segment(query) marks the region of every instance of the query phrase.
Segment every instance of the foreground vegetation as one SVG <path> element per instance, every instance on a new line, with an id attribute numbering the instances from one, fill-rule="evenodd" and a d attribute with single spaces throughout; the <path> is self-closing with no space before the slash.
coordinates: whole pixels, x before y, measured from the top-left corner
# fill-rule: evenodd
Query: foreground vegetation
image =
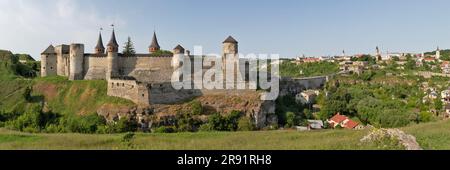
<path id="1" fill-rule="evenodd" d="M 359 140 L 369 132 L 365 130 L 361 131 L 345 130 L 330 130 L 303 132 L 291 131 L 269 131 L 247 132 L 209 132 L 187 133 L 157 133 L 117 134 L 101 135 L 97 134 L 93 135 L 87 134 L 32 134 L 12 131 L 4 129 L 0 129 L 0 149 L 49 149 L 53 150 L 66 149 L 97 149 L 114 150 L 135 149 L 158 150 L 169 150 L 180 149 L 199 150 L 203 149 L 210 150 L 220 150 L 224 149 L 237 150 L 342 150 L 371 150 L 380 149 L 379 147 L 365 144 L 361 144 Z M 450 121 L 438 121 L 440 122 L 427 123 L 401 128 L 406 132 L 415 136 L 418 142 L 423 148 L 428 150 L 435 149 L 450 149 L 450 130 Z"/>

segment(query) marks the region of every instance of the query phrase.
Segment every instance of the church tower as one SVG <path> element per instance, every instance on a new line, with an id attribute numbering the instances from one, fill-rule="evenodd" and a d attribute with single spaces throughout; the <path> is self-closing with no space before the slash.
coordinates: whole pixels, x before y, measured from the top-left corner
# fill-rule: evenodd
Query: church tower
<path id="1" fill-rule="evenodd" d="M 107 80 L 118 76 L 118 53 L 118 48 L 119 46 L 116 39 L 115 34 L 114 27 L 113 29 L 110 41 L 109 42 L 107 45 L 107 71 L 106 78 Z"/>
<path id="2" fill-rule="evenodd" d="M 151 44 L 149 47 L 149 53 L 151 54 L 155 52 L 160 50 L 160 48 L 156 35 L 156 33 L 154 32 Z"/>
<path id="3" fill-rule="evenodd" d="M 376 54 L 375 58 L 376 56 L 376 61 L 381 61 L 382 59 L 380 50 L 378 46 L 376 48 Z"/>
<path id="4" fill-rule="evenodd" d="M 436 52 L 436 59 L 439 60 L 440 60 L 441 54 L 440 53 L 440 49 L 438 45 Z"/>
<path id="5" fill-rule="evenodd" d="M 105 48 L 103 44 L 101 32 L 100 31 L 98 41 L 96 46 L 95 49 L 95 54 L 104 54 L 105 52 Z"/>

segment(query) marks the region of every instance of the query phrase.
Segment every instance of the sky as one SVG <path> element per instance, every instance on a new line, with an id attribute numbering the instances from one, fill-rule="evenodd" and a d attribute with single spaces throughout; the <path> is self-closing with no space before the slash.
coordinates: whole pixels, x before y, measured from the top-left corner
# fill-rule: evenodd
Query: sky
<path id="1" fill-rule="evenodd" d="M 156 31 L 161 48 L 171 50 L 178 44 L 192 51 L 195 45 L 202 45 L 205 53 L 221 53 L 222 41 L 230 34 L 239 42 L 239 51 L 244 54 L 255 53 L 278 54 L 282 57 L 313 56 L 340 55 L 344 49 L 347 54 L 374 53 L 376 45 L 384 52 L 415 52 L 432 51 L 438 46 L 442 49 L 450 49 L 450 1 L 446 0 L 221 0 L 75 0 L 0 0 L 0 49 L 10 50 L 14 53 L 27 53 L 38 59 L 41 52 L 49 45 L 80 43 L 85 44 L 85 53 L 93 52 L 98 36 L 99 29 L 103 28 L 102 34 L 105 46 L 110 37 L 112 29 L 109 25 L 114 24 L 119 44 L 122 48 L 128 36 L 130 36 L 138 53 L 146 53 L 154 31 Z"/>

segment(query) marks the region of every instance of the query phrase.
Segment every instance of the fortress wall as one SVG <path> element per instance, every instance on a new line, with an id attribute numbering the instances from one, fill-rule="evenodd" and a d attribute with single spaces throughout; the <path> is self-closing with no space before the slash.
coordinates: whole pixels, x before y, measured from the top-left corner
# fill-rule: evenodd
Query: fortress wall
<path id="1" fill-rule="evenodd" d="M 153 69 L 159 69 L 157 68 L 163 69 L 170 68 L 171 70 L 171 65 L 172 57 L 119 57 L 119 66 L 125 69 L 125 70 L 144 69 L 148 69 L 146 70 Z"/>
<path id="2" fill-rule="evenodd" d="M 127 99 L 132 101 L 136 103 L 139 103 L 137 99 L 138 93 L 138 86 L 135 80 L 109 80 L 108 82 L 107 95 L 110 96 L 118 97 Z"/>
<path id="3" fill-rule="evenodd" d="M 69 56 L 69 46 L 64 44 L 55 47 L 55 51 L 57 55 L 57 75 L 64 76 L 69 75 L 65 73 L 67 72 L 68 74 L 68 66 L 67 68 L 68 61 L 67 63 Z"/>
<path id="4" fill-rule="evenodd" d="M 150 103 L 153 104 L 170 104 L 179 103 L 185 101 L 194 97 L 200 96 L 202 95 L 200 90 L 177 90 L 172 87 L 171 83 L 163 83 L 159 84 L 153 84 L 149 85 L 150 93 Z"/>
<path id="5" fill-rule="evenodd" d="M 102 80 L 106 79 L 107 62 L 107 58 L 106 57 L 102 57 L 91 55 L 86 55 L 85 58 L 84 62 L 85 78 L 83 79 L 90 80 Z"/>
<path id="6" fill-rule="evenodd" d="M 70 55 L 68 54 L 62 54 L 62 59 L 61 63 L 62 61 L 61 66 L 62 64 L 61 68 L 62 66 L 61 70 L 62 76 L 69 76 L 69 74 L 70 66 L 69 68 L 70 62 L 69 64 L 70 60 L 69 62 Z"/>
<path id="7" fill-rule="evenodd" d="M 134 77 L 141 82 L 165 82 L 170 81 L 173 71 L 172 66 L 171 68 L 172 57 L 119 57 L 119 67 L 122 74 Z"/>

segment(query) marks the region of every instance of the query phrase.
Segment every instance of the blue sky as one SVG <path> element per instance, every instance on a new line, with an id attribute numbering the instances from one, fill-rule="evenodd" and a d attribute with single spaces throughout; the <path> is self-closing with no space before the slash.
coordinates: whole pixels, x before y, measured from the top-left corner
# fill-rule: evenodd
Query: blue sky
<path id="1" fill-rule="evenodd" d="M 0 49 L 9 49 L 16 53 L 29 53 L 37 59 L 40 52 L 50 44 L 73 43 L 85 43 L 86 52 L 92 52 L 96 42 L 99 28 L 104 27 L 103 36 L 105 41 L 109 40 L 111 27 L 107 26 L 115 22 L 119 44 L 123 45 L 128 35 L 134 41 L 137 52 L 144 53 L 149 45 L 153 31 L 156 30 L 162 48 L 170 50 L 178 44 L 192 50 L 195 45 L 202 45 L 206 53 L 220 53 L 222 41 L 230 34 L 240 42 L 240 52 L 245 53 L 276 53 L 284 57 L 294 57 L 302 54 L 309 55 L 339 55 L 344 49 L 348 54 L 363 53 L 373 53 L 377 44 L 383 52 L 420 52 L 433 50 L 438 46 L 444 49 L 450 48 L 450 1 L 446 0 L 277 0 L 228 0 L 224 1 L 214 0 L 86 0 L 0 0 L 0 22 Z"/>

